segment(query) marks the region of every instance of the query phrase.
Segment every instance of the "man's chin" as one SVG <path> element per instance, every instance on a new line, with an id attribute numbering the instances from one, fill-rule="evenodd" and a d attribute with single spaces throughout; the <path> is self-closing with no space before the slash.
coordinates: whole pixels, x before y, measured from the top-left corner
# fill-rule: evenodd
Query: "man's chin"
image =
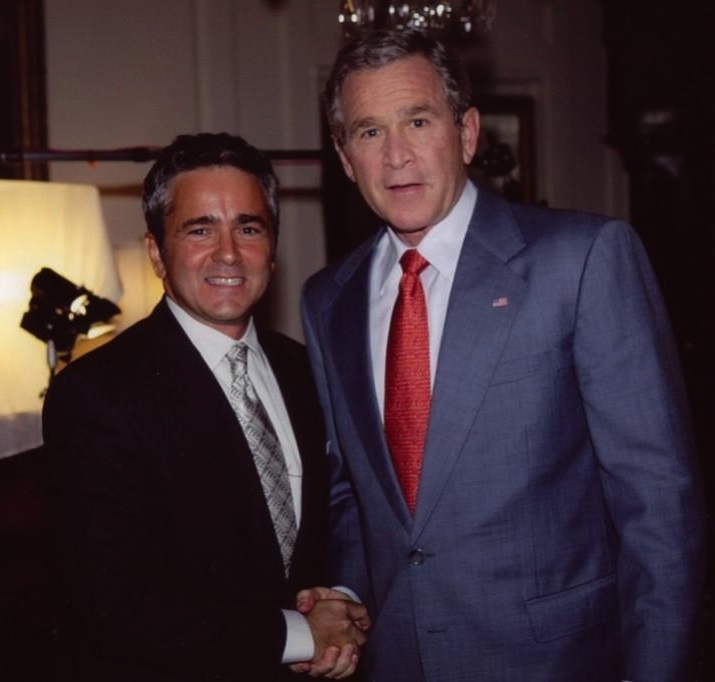
<path id="1" fill-rule="evenodd" d="M 417 227 L 407 226 L 399 226 L 392 224 L 391 227 L 393 231 L 400 240 L 408 244 L 413 245 L 417 244 L 426 234 L 429 230 L 429 226 L 421 226 Z"/>

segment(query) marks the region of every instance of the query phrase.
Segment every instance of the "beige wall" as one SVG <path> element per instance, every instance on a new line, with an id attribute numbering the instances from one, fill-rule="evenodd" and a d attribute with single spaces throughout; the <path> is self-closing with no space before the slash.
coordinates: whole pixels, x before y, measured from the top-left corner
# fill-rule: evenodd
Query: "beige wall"
<path id="1" fill-rule="evenodd" d="M 177 133 L 202 131 L 235 131 L 264 149 L 318 149 L 320 142 L 319 92 L 322 79 L 341 40 L 334 0 L 124 0 L 112 4 L 89 0 L 46 0 L 49 131 L 50 147 L 61 149 L 107 149 L 168 143 Z M 626 215 L 625 178 L 617 161 L 601 142 L 606 128 L 604 54 L 600 40 L 602 8 L 598 0 L 499 0 L 497 17 L 486 54 L 496 76 L 495 91 L 506 94 L 529 94 L 536 99 L 538 196 L 552 205 Z M 104 162 L 92 167 L 82 163 L 56 161 L 51 168 L 52 180 L 97 184 L 126 289 L 124 325 L 145 314 L 159 293 L 142 269 L 141 238 L 144 231 L 137 191 L 148 165 L 128 162 Z M 324 263 L 323 225 L 319 198 L 320 170 L 316 165 L 280 165 L 279 170 L 285 191 L 279 262 L 273 297 L 275 326 L 301 339 L 298 305 L 301 282 Z M 484 58 L 482 50 L 467 50 L 464 57 L 473 64 Z"/>

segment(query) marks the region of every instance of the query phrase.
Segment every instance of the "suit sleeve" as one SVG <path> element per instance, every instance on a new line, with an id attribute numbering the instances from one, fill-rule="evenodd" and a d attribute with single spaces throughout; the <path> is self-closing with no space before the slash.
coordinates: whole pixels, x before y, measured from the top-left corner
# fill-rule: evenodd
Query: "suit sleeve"
<path id="1" fill-rule="evenodd" d="M 224 680 L 244 679 L 242 670 L 278 671 L 285 638 L 285 620 L 279 609 L 266 609 L 249 585 L 241 585 L 241 598 L 225 595 L 225 599 L 197 584 L 193 567 L 183 566 L 161 541 L 174 530 L 161 516 L 154 481 L 158 474 L 143 455 L 149 446 L 134 420 L 131 408 L 113 398 L 113 387 L 104 385 L 89 371 L 74 371 L 72 365 L 57 376 L 48 394 L 43 414 L 45 446 L 53 463 L 54 497 L 59 550 L 69 586 L 69 599 L 83 640 L 96 657 L 128 664 L 127 679 L 133 679 L 132 670 L 153 671 L 157 679 Z M 220 561 L 220 557 L 207 555 L 205 562 Z M 197 570 L 211 571 L 210 564 Z"/>
<path id="2" fill-rule="evenodd" d="M 330 529 L 326 563 L 326 575 L 330 584 L 347 587 L 359 596 L 364 603 L 369 600 L 368 582 L 358 507 L 348 467 L 342 452 L 334 420 L 330 384 L 328 380 L 320 339 L 312 319 L 312 309 L 317 307 L 310 295 L 311 290 L 309 285 L 304 293 L 302 304 L 303 327 L 314 377 L 325 420 L 327 442 L 326 449 L 329 461 L 330 485 Z"/>
<path id="3" fill-rule="evenodd" d="M 574 334 L 574 357 L 589 427 L 601 469 L 604 493 L 619 540 L 618 569 L 621 633 L 625 657 L 622 679 L 653 682 L 691 679 L 704 577 L 704 510 L 699 473 L 691 437 L 688 408 L 675 347 L 658 286 L 640 241 L 630 227 L 612 221 L 601 230 L 590 250 L 581 281 Z"/>

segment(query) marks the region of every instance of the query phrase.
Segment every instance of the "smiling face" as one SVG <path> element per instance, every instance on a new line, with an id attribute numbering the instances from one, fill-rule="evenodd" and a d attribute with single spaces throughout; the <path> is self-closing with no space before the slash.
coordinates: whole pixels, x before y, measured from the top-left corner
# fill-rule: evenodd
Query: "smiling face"
<path id="1" fill-rule="evenodd" d="M 235 339 L 241 338 L 246 329 L 251 312 L 266 290 L 273 268 L 273 238 L 269 208 L 258 180 L 249 173 L 228 166 L 203 168 L 180 173 L 172 182 L 170 208 L 164 220 L 164 244 L 161 252 L 152 234 L 147 235 L 148 252 L 155 272 L 163 281 L 167 295 L 197 320 Z"/>
<path id="2" fill-rule="evenodd" d="M 476 150 L 479 124 L 477 109 L 469 108 L 458 127 L 448 105 L 443 86 L 434 67 L 423 56 L 412 56 L 399 59 L 385 66 L 355 71 L 346 78 L 341 90 L 341 106 L 346 134 L 344 145 L 336 147 L 346 173 L 356 183 L 370 207 L 390 225 L 405 243 L 416 246 L 428 230 L 447 215 L 459 197 L 467 177 L 465 165 L 470 162 Z"/>

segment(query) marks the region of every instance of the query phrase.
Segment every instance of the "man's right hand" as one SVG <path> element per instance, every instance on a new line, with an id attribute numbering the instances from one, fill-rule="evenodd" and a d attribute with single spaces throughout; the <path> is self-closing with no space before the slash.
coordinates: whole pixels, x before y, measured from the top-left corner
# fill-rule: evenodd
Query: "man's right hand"
<path id="1" fill-rule="evenodd" d="M 324 675 L 331 679 L 343 679 L 354 672 L 360 649 L 366 641 L 366 631 L 370 623 L 366 608 L 361 604 L 345 599 L 319 599 L 305 616 L 308 621 L 315 642 L 315 653 L 309 674 L 313 676 Z"/>
<path id="2" fill-rule="evenodd" d="M 311 677 L 324 676 L 330 679 L 344 679 L 354 672 L 359 659 L 359 650 L 366 640 L 365 634 L 371 623 L 366 608 L 362 605 L 353 601 L 343 593 L 329 588 L 314 588 L 299 593 L 297 608 L 306 617 L 314 639 L 315 651 L 313 660 L 309 663 L 291 665 L 294 672 L 307 672 Z"/>

